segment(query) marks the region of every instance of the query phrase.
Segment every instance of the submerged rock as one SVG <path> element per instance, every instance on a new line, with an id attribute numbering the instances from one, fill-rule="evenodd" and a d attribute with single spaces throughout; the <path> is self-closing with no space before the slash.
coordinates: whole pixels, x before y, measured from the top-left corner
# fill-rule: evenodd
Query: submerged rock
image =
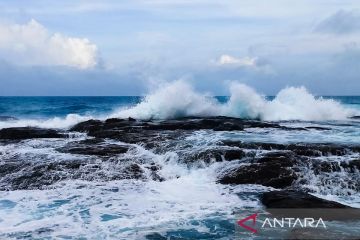
<path id="1" fill-rule="evenodd" d="M 13 128 L 5 128 L 0 130 L 0 139 L 10 139 L 14 140 L 37 138 L 60 138 L 65 137 L 65 135 L 58 132 L 58 131 L 51 129 L 46 129 L 31 127 L 15 127 Z"/>

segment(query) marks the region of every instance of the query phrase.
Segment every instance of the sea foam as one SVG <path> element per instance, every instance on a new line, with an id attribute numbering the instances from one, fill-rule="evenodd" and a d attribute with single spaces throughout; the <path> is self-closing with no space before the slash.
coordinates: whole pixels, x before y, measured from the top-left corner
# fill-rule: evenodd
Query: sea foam
<path id="1" fill-rule="evenodd" d="M 212 116 L 227 116 L 254 119 L 259 119 L 269 121 L 292 120 L 318 121 L 325 120 L 344 120 L 349 117 L 356 114 L 355 110 L 346 108 L 339 103 L 331 99 L 318 98 L 308 92 L 305 87 L 288 87 L 283 89 L 277 94 L 273 100 L 266 100 L 265 96 L 258 93 L 252 88 L 244 84 L 236 82 L 231 83 L 229 87 L 230 97 L 226 103 L 221 103 L 209 95 L 197 92 L 188 83 L 181 81 L 175 81 L 159 88 L 158 90 L 146 96 L 142 102 L 131 108 L 119 110 L 111 115 L 111 117 L 131 117 L 139 119 L 170 119 L 182 117 L 193 116 L 207 117 Z"/>
<path id="2" fill-rule="evenodd" d="M 76 114 L 68 114 L 65 118 L 60 117 L 56 117 L 47 119 L 23 119 L 11 121 L 6 121 L 0 122 L 0 129 L 4 128 L 15 127 L 24 127 L 29 126 L 33 127 L 50 128 L 61 128 L 65 129 L 70 127 L 82 121 L 85 121 L 90 119 L 94 117 L 90 116 L 83 116 Z"/>

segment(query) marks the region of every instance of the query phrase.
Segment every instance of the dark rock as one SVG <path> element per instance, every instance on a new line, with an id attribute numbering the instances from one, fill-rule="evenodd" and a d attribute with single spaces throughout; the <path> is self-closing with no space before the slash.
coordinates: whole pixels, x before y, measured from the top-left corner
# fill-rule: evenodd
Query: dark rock
<path id="1" fill-rule="evenodd" d="M 19 161 L 14 161 L 10 162 L 5 162 L 0 165 L 0 179 L 8 174 L 10 174 L 15 173 L 26 167 L 30 165 L 30 163 L 23 162 Z"/>
<path id="2" fill-rule="evenodd" d="M 258 184 L 266 186 L 269 186 L 277 188 L 284 188 L 292 185 L 292 184 L 296 179 L 296 175 L 291 170 L 287 169 L 283 169 L 279 170 L 275 169 L 268 169 L 259 165 L 254 164 L 249 166 L 242 166 L 220 178 L 219 183 L 226 184 Z"/>
<path id="3" fill-rule="evenodd" d="M 204 151 L 196 153 L 196 154 L 189 156 L 189 159 L 185 159 L 187 163 L 192 162 L 205 161 L 203 162 L 209 163 L 214 162 L 212 161 L 219 162 L 223 161 L 222 154 L 222 153 L 215 149 L 209 149 Z"/>
<path id="4" fill-rule="evenodd" d="M 142 176 L 144 172 L 141 167 L 137 164 L 133 163 L 135 164 L 130 164 L 130 165 L 124 168 L 124 171 L 125 175 L 124 179 L 140 179 Z"/>
<path id="5" fill-rule="evenodd" d="M 126 132 L 119 130 L 98 130 L 100 131 L 89 132 L 88 135 L 98 138 L 103 138 L 118 139 L 118 137 L 122 137 L 125 138 L 127 134 L 126 133 Z M 126 142 L 128 141 L 123 141 Z"/>
<path id="6" fill-rule="evenodd" d="M 342 162 L 341 161 L 340 166 L 343 168 L 348 171 L 352 173 L 360 172 L 360 159 L 355 159 L 357 160 L 353 160 L 346 162 Z"/>
<path id="7" fill-rule="evenodd" d="M 212 129 L 215 131 L 240 131 L 244 130 L 244 128 L 242 124 L 234 122 L 225 122 L 220 124 L 214 128 Z"/>
<path id="8" fill-rule="evenodd" d="M 0 181 L 0 191 L 9 190 L 32 189 L 44 189 L 51 185 L 63 180 L 78 179 L 88 181 L 105 181 L 127 179 L 146 179 L 144 172 L 138 164 L 134 163 L 127 163 L 117 164 L 109 162 L 94 161 L 90 159 L 84 159 L 80 160 L 72 160 L 49 162 L 37 163 L 15 166 L 8 167 L 6 172 L 2 171 Z M 109 171 L 109 167 L 111 167 L 111 171 Z M 0 169 L 2 169 L 2 163 Z"/>
<path id="9" fill-rule="evenodd" d="M 170 120 L 155 122 L 146 126 L 145 129 L 152 130 L 193 130 L 212 129 L 218 131 L 226 131 L 239 130 L 243 130 L 242 121 L 240 120 L 225 120 L 227 121 L 216 119 L 188 119 L 186 120 Z"/>
<path id="10" fill-rule="evenodd" d="M 43 188 L 56 182 L 66 178 L 66 174 L 61 171 L 55 171 L 55 169 L 59 170 L 60 165 L 53 163 L 47 164 L 43 163 L 34 166 L 29 164 L 27 167 L 21 169 L 19 172 L 9 173 L 1 179 L 0 184 L 0 190 L 9 190 L 30 189 L 38 189 Z M 66 166 L 61 166 L 61 168 L 64 167 L 66 168 Z M 62 164 L 66 165 L 65 163 Z"/>
<path id="11" fill-rule="evenodd" d="M 150 147 L 154 145 L 154 140 L 168 140 L 177 136 L 183 135 L 190 131 L 203 130 L 226 131 L 241 131 L 245 128 L 275 128 L 289 130 L 295 130 L 275 123 L 271 123 L 252 120 L 246 120 L 237 118 L 225 117 L 210 117 L 204 118 L 194 117 L 190 117 L 173 120 L 160 120 L 148 121 L 136 120 L 132 118 L 124 119 L 111 118 L 104 121 L 94 120 L 90 120 L 77 124 L 70 129 L 72 131 L 84 132 L 91 136 L 99 138 L 107 138 L 114 139 L 128 143 L 140 143 Z M 173 132 L 170 135 L 169 132 Z"/>
<path id="12" fill-rule="evenodd" d="M 123 119 L 115 118 L 111 118 L 106 120 L 105 119 L 105 124 L 120 123 L 122 123 L 126 121 Z"/>
<path id="13" fill-rule="evenodd" d="M 70 131 L 84 132 L 88 132 L 93 131 L 100 130 L 103 124 L 102 121 L 98 120 L 89 120 L 77 124 L 71 128 L 70 127 Z"/>
<path id="14" fill-rule="evenodd" d="M 299 131 L 305 131 L 308 129 L 302 128 L 295 128 L 283 126 L 279 124 L 275 123 L 259 121 L 251 120 L 247 120 L 245 121 L 244 122 L 244 127 L 247 128 L 275 128 L 283 130 L 287 130 L 292 131 L 290 130 Z"/>
<path id="15" fill-rule="evenodd" d="M 313 164 L 314 173 L 318 175 L 319 174 L 321 174 L 325 172 L 328 173 L 333 172 L 337 172 L 341 171 L 340 165 L 339 162 L 331 161 L 314 161 Z"/>
<path id="16" fill-rule="evenodd" d="M 215 131 L 240 131 L 246 128 L 277 128 L 287 130 L 307 130 L 302 128 L 289 128 L 275 123 L 271 123 L 252 120 L 246 120 L 237 118 L 225 117 L 211 117 L 205 118 L 189 117 L 175 120 L 149 121 L 138 121 L 132 118 L 124 119 L 115 119 L 117 118 L 108 119 L 104 122 L 97 120 L 90 120 L 77 124 L 70 129 L 71 131 L 75 131 L 92 133 L 97 131 L 110 130 L 124 130 L 126 131 L 133 130 L 140 127 L 144 130 L 169 130 L 173 131 L 178 130 L 192 130 L 211 129 Z"/>
<path id="17" fill-rule="evenodd" d="M 187 160 L 187 162 L 192 162 L 201 160 L 207 163 L 214 161 L 218 162 L 225 161 L 239 160 L 246 156 L 245 152 L 243 150 L 239 149 L 209 149 L 204 151 L 203 151 L 190 156 L 191 159 Z"/>
<path id="18" fill-rule="evenodd" d="M 109 119 L 105 121 L 101 129 L 102 130 L 120 130 L 118 129 L 124 130 L 128 130 L 128 128 L 134 126 L 134 123 L 130 121 L 122 119 Z M 96 131 L 98 131 L 97 129 Z"/>
<path id="19" fill-rule="evenodd" d="M 44 129 L 32 127 L 16 127 L 12 128 L 5 128 L 0 130 L 0 139 L 21 139 L 42 138 L 61 138 L 65 137 L 64 135 L 59 133 L 58 131 L 51 129 Z"/>
<path id="20" fill-rule="evenodd" d="M 295 171 L 291 168 L 295 165 L 295 161 L 292 155 L 288 154 L 280 153 L 271 153 L 259 159 L 254 163 L 247 164 L 241 165 L 235 169 L 231 170 L 223 175 L 219 178 L 218 182 L 224 184 L 260 184 L 266 186 L 270 186 L 276 188 L 283 188 L 291 186 L 297 178 Z"/>
<path id="21" fill-rule="evenodd" d="M 102 144 L 104 143 L 97 141 L 99 140 L 87 140 L 75 143 L 71 143 L 64 147 L 56 149 L 58 150 L 56 151 L 67 153 L 78 154 L 87 155 L 108 156 L 113 156 L 118 154 L 122 154 L 127 152 L 129 148 L 128 146 L 113 144 Z"/>
<path id="22" fill-rule="evenodd" d="M 241 159 L 246 156 L 245 152 L 239 149 L 232 149 L 230 150 L 225 150 L 224 155 L 223 153 L 224 159 L 224 160 L 229 161 Z"/>
<path id="23" fill-rule="evenodd" d="M 341 156 L 345 155 L 352 151 L 356 152 L 360 152 L 359 146 L 346 146 L 334 144 L 330 144 L 316 143 L 312 144 L 308 143 L 284 144 L 270 143 L 252 142 L 248 143 L 247 142 L 231 141 L 222 141 L 223 144 L 227 146 L 237 147 L 245 149 L 266 150 L 286 150 L 291 151 L 298 155 L 303 156 L 328 156 L 332 155 Z"/>
<path id="24" fill-rule="evenodd" d="M 349 208 L 349 207 L 339 203 L 332 201 L 325 200 L 311 195 L 310 194 L 298 191 L 285 190 L 283 191 L 275 191 L 263 193 L 260 197 L 262 204 L 269 208 Z"/>
<path id="25" fill-rule="evenodd" d="M 306 129 L 319 130 L 319 131 L 332 130 L 331 128 L 322 127 L 314 126 L 308 126 L 310 127 L 305 127 Z"/>

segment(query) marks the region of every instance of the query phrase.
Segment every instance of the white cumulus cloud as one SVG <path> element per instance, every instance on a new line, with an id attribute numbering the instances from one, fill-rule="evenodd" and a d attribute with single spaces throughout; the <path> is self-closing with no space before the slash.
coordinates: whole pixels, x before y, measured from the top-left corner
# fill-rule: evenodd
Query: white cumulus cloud
<path id="1" fill-rule="evenodd" d="M 225 55 L 221 55 L 219 59 L 215 62 L 219 65 L 222 66 L 226 66 L 243 67 L 247 67 L 256 66 L 256 60 L 258 59 L 249 57 L 237 58 L 229 55 L 223 54 Z"/>
<path id="2" fill-rule="evenodd" d="M 65 36 L 59 33 L 50 33 L 46 28 L 36 21 L 32 19 L 27 24 L 0 24 L 0 58 L 1 58 L 10 62 L 22 65 L 55 65 L 75 67 L 81 69 L 86 69 L 95 67 L 98 63 L 98 53 L 97 46 L 85 38 L 78 38 Z"/>

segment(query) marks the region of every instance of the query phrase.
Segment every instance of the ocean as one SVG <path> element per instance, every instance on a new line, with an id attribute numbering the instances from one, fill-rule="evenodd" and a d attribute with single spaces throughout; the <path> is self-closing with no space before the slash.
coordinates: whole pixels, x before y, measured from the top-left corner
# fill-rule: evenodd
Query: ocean
<path id="1" fill-rule="evenodd" d="M 282 187 L 257 181 L 238 184 L 222 184 L 221 179 L 230 171 L 247 166 L 255 159 L 259 159 L 272 153 L 290 154 L 288 149 L 284 152 L 283 146 L 304 146 L 314 152 L 308 153 L 292 150 L 291 155 L 311 162 L 311 167 L 297 170 L 297 179 L 292 186 L 319 198 L 333 201 L 356 208 L 360 208 L 360 184 L 359 169 L 343 167 L 326 169 L 327 163 L 337 166 L 343 166 L 360 160 L 360 151 L 356 150 L 360 142 L 360 96 L 331 96 L 315 97 L 302 88 L 288 88 L 281 91 L 277 96 L 265 97 L 244 86 L 233 86 L 230 96 L 214 97 L 198 93 L 182 83 L 177 83 L 147 96 L 81 97 L 0 97 L 0 129 L 27 126 L 52 129 L 69 135 L 65 138 L 31 138 L 19 140 L 0 140 L 0 239 L 236 239 L 237 233 L 240 239 L 264 239 L 260 236 L 236 232 L 236 222 L 240 211 L 263 211 L 264 207 L 260 200 L 259 195 Z M 138 134 L 126 140 L 106 137 L 101 146 L 115 146 L 126 147 L 127 151 L 116 154 L 102 153 L 70 152 L 65 149 L 78 144 L 92 138 L 85 132 L 68 130 L 78 123 L 92 119 L 105 120 L 111 118 L 132 118 L 145 121 L 157 121 L 173 119 L 208 118 L 218 116 L 256 121 L 257 125 L 251 122 L 242 130 L 214 130 L 205 128 L 186 130 L 162 130 L 137 141 Z M 242 152 L 228 161 L 225 152 L 220 159 L 209 156 L 219 149 L 223 151 L 234 150 Z M 347 231 L 356 235 L 360 233 L 359 225 L 348 227 Z M 127 169 L 134 164 L 138 170 L 136 178 Z M 342 228 L 341 224 L 334 223 L 331 228 Z M 130 133 L 143 134 L 134 128 Z M 269 125 L 259 127 L 259 123 Z M 326 146 L 326 150 L 318 146 Z"/>

